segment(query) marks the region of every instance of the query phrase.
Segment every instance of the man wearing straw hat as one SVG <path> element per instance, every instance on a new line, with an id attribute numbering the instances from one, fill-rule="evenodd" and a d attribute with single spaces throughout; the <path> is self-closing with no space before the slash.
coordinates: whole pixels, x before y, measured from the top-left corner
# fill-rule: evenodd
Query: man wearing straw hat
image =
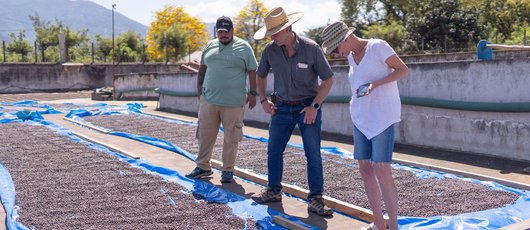
<path id="1" fill-rule="evenodd" d="M 252 198 L 258 203 L 281 202 L 281 183 L 283 171 L 283 153 L 294 129 L 297 124 L 302 136 L 307 165 L 309 194 L 308 199 L 309 203 L 308 210 L 322 216 L 332 215 L 333 211 L 325 206 L 322 198 L 324 183 L 322 161 L 320 153 L 322 105 L 333 83 L 333 73 L 327 61 L 323 52 L 317 43 L 307 38 L 301 37 L 292 31 L 291 25 L 300 19 L 304 15 L 300 12 L 287 15 L 281 6 L 269 11 L 264 17 L 265 25 L 254 34 L 254 39 L 259 40 L 270 36 L 273 41 L 266 45 L 262 53 L 257 72 L 257 87 L 262 107 L 265 112 L 271 114 L 269 129 L 268 156 L 268 188 Z M 271 68 L 274 75 L 274 99 L 270 100 L 266 97 L 266 78 Z M 319 77 L 322 82 L 318 84 Z"/>

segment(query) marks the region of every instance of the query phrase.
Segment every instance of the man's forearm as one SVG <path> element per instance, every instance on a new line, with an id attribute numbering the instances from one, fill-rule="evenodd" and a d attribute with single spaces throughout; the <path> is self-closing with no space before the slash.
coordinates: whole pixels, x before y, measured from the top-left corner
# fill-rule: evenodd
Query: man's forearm
<path id="1" fill-rule="evenodd" d="M 256 71 L 254 70 L 248 72 L 249 84 L 249 90 L 251 91 L 255 91 L 257 90 L 256 81 Z"/>
<path id="2" fill-rule="evenodd" d="M 197 78 L 197 95 L 199 99 L 202 93 L 202 88 L 205 76 L 206 68 L 207 68 L 206 65 L 200 65 L 199 68 Z"/>
<path id="3" fill-rule="evenodd" d="M 257 89 L 260 99 L 260 104 L 265 98 L 266 100 L 266 93 L 267 79 L 259 76 L 256 77 Z"/>
<path id="4" fill-rule="evenodd" d="M 317 95 L 314 100 L 315 103 L 322 104 L 325 99 L 329 93 L 331 88 L 333 84 L 333 77 L 331 77 L 321 82 L 320 86 L 319 86 Z"/>
<path id="5" fill-rule="evenodd" d="M 206 66 L 202 65 L 199 68 L 197 78 L 197 88 L 198 88 L 202 87 L 205 75 L 206 70 Z"/>

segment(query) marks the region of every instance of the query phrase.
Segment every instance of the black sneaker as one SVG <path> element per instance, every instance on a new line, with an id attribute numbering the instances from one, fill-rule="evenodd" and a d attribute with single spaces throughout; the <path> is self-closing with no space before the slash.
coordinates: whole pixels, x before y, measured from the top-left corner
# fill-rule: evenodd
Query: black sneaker
<path id="1" fill-rule="evenodd" d="M 213 174 L 212 170 L 204 170 L 198 167 L 196 167 L 192 172 L 186 175 L 186 177 L 193 178 L 197 179 L 200 178 L 207 176 L 209 176 Z"/>
<path id="2" fill-rule="evenodd" d="M 320 196 L 316 196 L 314 197 L 309 199 L 308 207 L 308 211 L 314 212 L 315 213 L 320 216 L 328 216 L 333 214 L 333 210 L 329 208 L 325 205 L 322 197 Z"/>
<path id="3" fill-rule="evenodd" d="M 282 200 L 282 196 L 280 191 L 276 192 L 270 189 L 271 188 L 265 188 L 260 194 L 253 196 L 252 197 L 252 198 L 256 203 L 261 204 L 273 202 L 279 202 Z"/>
<path id="4" fill-rule="evenodd" d="M 223 171 L 221 177 L 221 182 L 224 183 L 230 183 L 234 181 L 233 176 L 233 172 L 229 171 Z"/>

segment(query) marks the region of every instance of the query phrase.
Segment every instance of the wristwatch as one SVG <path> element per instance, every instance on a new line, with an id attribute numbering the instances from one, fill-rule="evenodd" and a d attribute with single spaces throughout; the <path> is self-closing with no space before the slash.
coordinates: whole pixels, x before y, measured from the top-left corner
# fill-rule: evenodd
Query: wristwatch
<path id="1" fill-rule="evenodd" d="M 248 94 L 254 96 L 258 96 L 258 93 L 254 90 L 249 90 Z"/>
<path id="2" fill-rule="evenodd" d="M 317 110 L 320 108 L 320 104 L 316 103 L 312 103 L 311 106 Z"/>

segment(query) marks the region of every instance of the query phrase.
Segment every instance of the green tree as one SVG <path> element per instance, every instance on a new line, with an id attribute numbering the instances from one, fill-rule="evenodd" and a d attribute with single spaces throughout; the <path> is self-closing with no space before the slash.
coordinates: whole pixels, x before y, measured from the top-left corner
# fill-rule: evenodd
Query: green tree
<path id="1" fill-rule="evenodd" d="M 91 54 L 92 54 L 91 44 L 87 42 L 84 42 L 80 44 L 73 47 L 68 50 L 68 57 L 69 57 L 71 61 L 73 61 L 81 63 L 90 63 L 92 62 L 92 58 Z"/>
<path id="2" fill-rule="evenodd" d="M 53 46 L 57 46 L 59 43 L 58 37 L 62 26 L 62 22 L 55 18 L 55 25 L 50 22 L 41 20 L 37 13 L 33 16 L 29 15 L 29 18 L 32 22 L 33 27 L 35 31 L 41 53 L 41 58 L 44 63 L 48 60 L 46 57 L 45 52 L 49 47 Z"/>
<path id="3" fill-rule="evenodd" d="M 97 34 L 95 35 L 96 49 L 96 53 L 98 53 L 98 56 L 101 56 L 103 61 L 103 62 L 107 62 L 107 57 L 109 57 L 112 50 L 112 39 L 107 37 L 102 37 L 101 35 Z"/>
<path id="4" fill-rule="evenodd" d="M 26 35 L 24 30 L 20 31 L 19 31 L 18 35 L 14 33 L 10 33 L 9 36 L 11 38 L 11 42 L 7 45 L 6 50 L 11 53 L 19 54 L 21 57 L 21 59 L 18 59 L 24 62 L 27 61 L 27 55 L 33 48 L 25 39 Z"/>
<path id="5" fill-rule="evenodd" d="M 528 41 L 530 37 L 530 24 L 526 23 L 520 23 L 516 25 L 515 25 L 509 39 L 505 40 L 504 43 L 510 45 L 528 45 L 529 43 Z"/>
<path id="6" fill-rule="evenodd" d="M 341 0 L 342 5 L 341 18 L 348 26 L 352 26 L 356 28 L 355 34 L 364 37 L 371 37 L 384 39 L 388 41 L 393 47 L 398 48 L 406 47 L 405 44 L 410 43 L 406 30 L 407 30 L 407 19 L 412 12 L 416 12 L 421 4 L 421 1 L 393 0 Z M 387 32 L 391 33 L 390 35 L 384 34 Z M 393 26 L 398 26 L 397 28 L 393 28 Z"/>
<path id="7" fill-rule="evenodd" d="M 65 33 L 65 41 L 66 51 L 68 56 L 68 60 L 76 60 L 80 61 L 88 58 L 88 54 L 90 54 L 87 41 L 89 40 L 87 33 L 89 31 L 86 29 L 78 31 L 73 31 L 70 27 L 66 26 L 62 28 L 61 33 Z M 83 51 L 81 52 L 77 52 L 77 48 Z"/>
<path id="8" fill-rule="evenodd" d="M 481 4 L 478 5 L 481 12 L 482 12 L 480 20 L 482 25 L 484 25 L 490 38 L 495 38 L 495 43 L 502 43 L 506 40 L 515 40 L 511 37 L 515 29 L 523 27 L 526 24 L 530 24 L 530 0 L 509 0 L 505 1 L 491 0 L 483 0 Z"/>
<path id="9" fill-rule="evenodd" d="M 126 43 L 122 43 L 117 45 L 117 58 L 118 62 L 135 62 L 138 56 L 137 52 L 129 47 Z"/>
<path id="10" fill-rule="evenodd" d="M 234 18 L 234 35 L 241 38 L 245 40 L 250 44 L 254 51 L 255 55 L 259 58 L 264 47 L 270 40 L 270 37 L 263 40 L 254 40 L 253 36 L 264 24 L 264 19 L 263 17 L 268 11 L 261 1 L 257 0 L 250 0 L 248 4 L 243 7 Z"/>
<path id="11" fill-rule="evenodd" d="M 513 30 L 513 26 L 516 22 L 517 18 L 510 6 L 506 1 L 488 0 L 484 0 L 481 6 L 484 13 L 481 19 L 482 24 L 485 25 L 490 35 L 498 38 L 497 34 L 501 36 L 499 40 L 503 41 L 509 38 Z"/>
<path id="12" fill-rule="evenodd" d="M 428 0 L 423 2 L 422 8 L 417 13 L 413 13 L 408 19 L 408 29 L 411 37 L 418 47 L 422 47 L 426 49 L 437 49 L 464 48 L 473 47 L 483 36 L 483 30 L 478 21 L 479 15 L 478 11 L 473 8 L 460 6 L 459 0 Z"/>
<path id="13" fill-rule="evenodd" d="M 158 51 L 166 54 L 166 61 L 169 61 L 170 57 L 170 53 L 173 53 L 174 62 L 176 62 L 186 55 L 187 51 L 188 43 L 189 36 L 186 31 L 182 26 L 178 25 L 173 25 L 167 29 L 163 32 L 158 34 L 154 37 L 158 48 L 160 49 Z"/>
<path id="14" fill-rule="evenodd" d="M 345 22 L 346 25 L 351 26 L 357 27 L 362 23 L 359 23 L 359 18 L 361 17 L 362 7 L 364 4 L 365 0 L 341 0 L 342 5 L 341 12 L 341 20 Z"/>
<path id="15" fill-rule="evenodd" d="M 409 35 L 405 27 L 397 21 L 391 21 L 389 24 L 377 23 L 372 24 L 362 31 L 363 36 L 367 38 L 377 38 L 382 39 L 386 41 L 397 51 L 401 51 L 405 50 Z"/>
<path id="16" fill-rule="evenodd" d="M 40 48 L 43 62 L 48 60 L 44 52 L 50 47 L 59 45 L 59 34 L 65 34 L 65 43 L 67 51 L 67 55 L 72 56 L 75 60 L 75 52 L 69 52 L 69 49 L 87 42 L 88 38 L 87 34 L 88 30 L 74 31 L 68 26 L 67 26 L 61 21 L 56 18 L 55 19 L 54 23 L 45 20 L 41 20 L 37 13 L 33 16 L 28 16 L 32 22 Z M 59 55 L 55 55 L 51 55 L 56 57 Z M 59 61 L 57 59 L 53 61 Z"/>
<path id="17" fill-rule="evenodd" d="M 319 44 L 320 45 L 322 45 L 323 39 L 322 41 L 321 34 L 321 33 L 326 26 L 320 26 L 322 27 L 311 28 L 304 32 L 304 35 L 309 38 L 313 40 Z"/>
<path id="18" fill-rule="evenodd" d="M 142 41 L 140 34 L 137 33 L 131 30 L 130 30 L 117 36 L 117 45 L 118 49 L 117 54 L 118 52 L 120 61 L 124 61 L 131 62 L 136 61 L 140 59 L 139 55 L 142 51 L 143 45 Z"/>
<path id="19" fill-rule="evenodd" d="M 392 46 L 406 50 L 424 48 L 428 49 L 437 48 L 463 48 L 474 47 L 479 39 L 483 38 L 486 31 L 484 15 L 507 23 L 513 25 L 513 21 L 503 19 L 506 15 L 497 12 L 500 5 L 509 5 L 513 2 L 518 2 L 518 9 L 523 9 L 524 4 L 519 2 L 530 2 L 526 0 L 510 0 L 506 1 L 490 0 L 434 0 L 418 1 L 396 0 L 340 0 L 342 4 L 342 11 L 341 18 L 349 25 L 357 28 L 356 34 L 366 37 L 378 37 L 387 40 Z M 501 23 L 496 30 L 511 31 L 503 33 L 510 34 L 512 30 L 506 30 Z M 521 17 L 526 11 L 520 10 L 522 13 L 509 13 Z"/>
<path id="20" fill-rule="evenodd" d="M 137 52 L 141 51 L 142 46 L 141 39 L 141 35 L 131 30 L 130 30 L 126 32 L 118 35 L 117 39 L 117 44 L 124 44 L 131 49 Z"/>

